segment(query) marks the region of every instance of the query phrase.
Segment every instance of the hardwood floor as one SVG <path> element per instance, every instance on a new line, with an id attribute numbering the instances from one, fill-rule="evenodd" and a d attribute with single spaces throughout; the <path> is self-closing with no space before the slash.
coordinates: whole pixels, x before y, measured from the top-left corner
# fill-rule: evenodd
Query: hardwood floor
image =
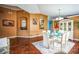
<path id="1" fill-rule="evenodd" d="M 41 53 L 36 47 L 32 45 L 32 41 L 33 42 L 39 41 L 44 39 L 41 37 L 37 37 L 35 38 L 30 38 L 32 39 L 26 38 L 14 38 L 10 39 L 10 54 L 41 54 Z M 79 52 L 79 42 L 75 42 L 74 41 L 75 45 L 71 50 L 69 53 L 70 54 L 78 54 Z"/>
<path id="2" fill-rule="evenodd" d="M 41 54 L 41 53 L 37 48 L 32 45 L 32 42 L 36 42 L 37 41 L 42 40 L 42 37 L 39 37 L 39 39 L 37 38 L 30 38 L 32 39 L 26 38 L 16 38 L 10 39 L 10 53 L 13 54 Z"/>
<path id="3" fill-rule="evenodd" d="M 69 53 L 70 54 L 79 54 L 79 42 L 77 41 L 72 41 L 76 44 L 74 46 Z"/>

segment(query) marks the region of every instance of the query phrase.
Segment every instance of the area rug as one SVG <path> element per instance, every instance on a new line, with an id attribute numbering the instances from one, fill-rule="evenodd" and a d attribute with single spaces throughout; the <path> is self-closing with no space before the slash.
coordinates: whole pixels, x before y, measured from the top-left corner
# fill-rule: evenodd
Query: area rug
<path id="1" fill-rule="evenodd" d="M 43 45 L 43 41 L 40 41 L 32 43 L 42 54 L 66 54 L 72 49 L 75 44 L 75 43 L 69 41 L 68 43 L 67 41 L 66 47 L 65 45 L 62 49 L 63 52 L 61 52 L 59 51 L 60 47 L 53 46 L 55 47 L 53 48 L 45 48 Z"/>

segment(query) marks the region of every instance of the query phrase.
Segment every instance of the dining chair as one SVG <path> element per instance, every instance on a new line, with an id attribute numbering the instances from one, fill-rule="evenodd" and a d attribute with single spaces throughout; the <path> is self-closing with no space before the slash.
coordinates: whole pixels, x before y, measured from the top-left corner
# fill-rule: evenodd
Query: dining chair
<path id="1" fill-rule="evenodd" d="M 43 31 L 43 45 L 45 48 L 49 48 L 49 39 L 48 35 L 46 31 Z"/>
<path id="2" fill-rule="evenodd" d="M 9 54 L 9 46 L 10 48 L 9 44 L 10 46 L 9 42 L 9 39 L 7 38 L 0 38 L 0 54 Z"/>
<path id="3" fill-rule="evenodd" d="M 60 51 L 64 51 L 62 49 L 65 43 L 66 36 L 66 32 L 63 33 L 59 36 L 55 36 L 54 39 L 54 47 Z"/>
<path id="4" fill-rule="evenodd" d="M 69 40 L 69 31 L 66 32 L 65 44 L 66 46 Z"/>
<path id="5" fill-rule="evenodd" d="M 49 38 L 50 37 L 51 31 L 52 30 L 47 30 L 47 34 Z"/>

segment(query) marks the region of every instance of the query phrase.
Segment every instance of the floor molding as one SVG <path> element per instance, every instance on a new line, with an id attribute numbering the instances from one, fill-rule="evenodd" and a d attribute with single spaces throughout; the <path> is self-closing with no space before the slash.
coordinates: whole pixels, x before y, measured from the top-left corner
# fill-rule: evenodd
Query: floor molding
<path id="1" fill-rule="evenodd" d="M 6 37 L 9 38 L 16 38 L 18 36 L 9 36 L 11 37 Z"/>
<path id="2" fill-rule="evenodd" d="M 69 39 L 70 41 L 78 43 L 79 41 L 79 39 L 75 39 L 73 40 Z"/>
<path id="3" fill-rule="evenodd" d="M 25 38 L 33 38 L 38 37 L 43 35 L 41 33 L 40 35 L 36 35 L 30 36 L 11 36 L 6 38 L 14 38 L 18 37 Z"/>

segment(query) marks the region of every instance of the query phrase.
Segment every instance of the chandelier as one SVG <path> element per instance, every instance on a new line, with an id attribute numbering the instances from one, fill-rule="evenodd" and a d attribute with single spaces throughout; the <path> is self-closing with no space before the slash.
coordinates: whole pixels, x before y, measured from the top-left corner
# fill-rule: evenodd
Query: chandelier
<path id="1" fill-rule="evenodd" d="M 61 9 L 58 9 L 59 15 L 56 19 L 57 20 L 61 20 L 65 18 L 61 17 L 61 13 L 60 15 Z"/>

